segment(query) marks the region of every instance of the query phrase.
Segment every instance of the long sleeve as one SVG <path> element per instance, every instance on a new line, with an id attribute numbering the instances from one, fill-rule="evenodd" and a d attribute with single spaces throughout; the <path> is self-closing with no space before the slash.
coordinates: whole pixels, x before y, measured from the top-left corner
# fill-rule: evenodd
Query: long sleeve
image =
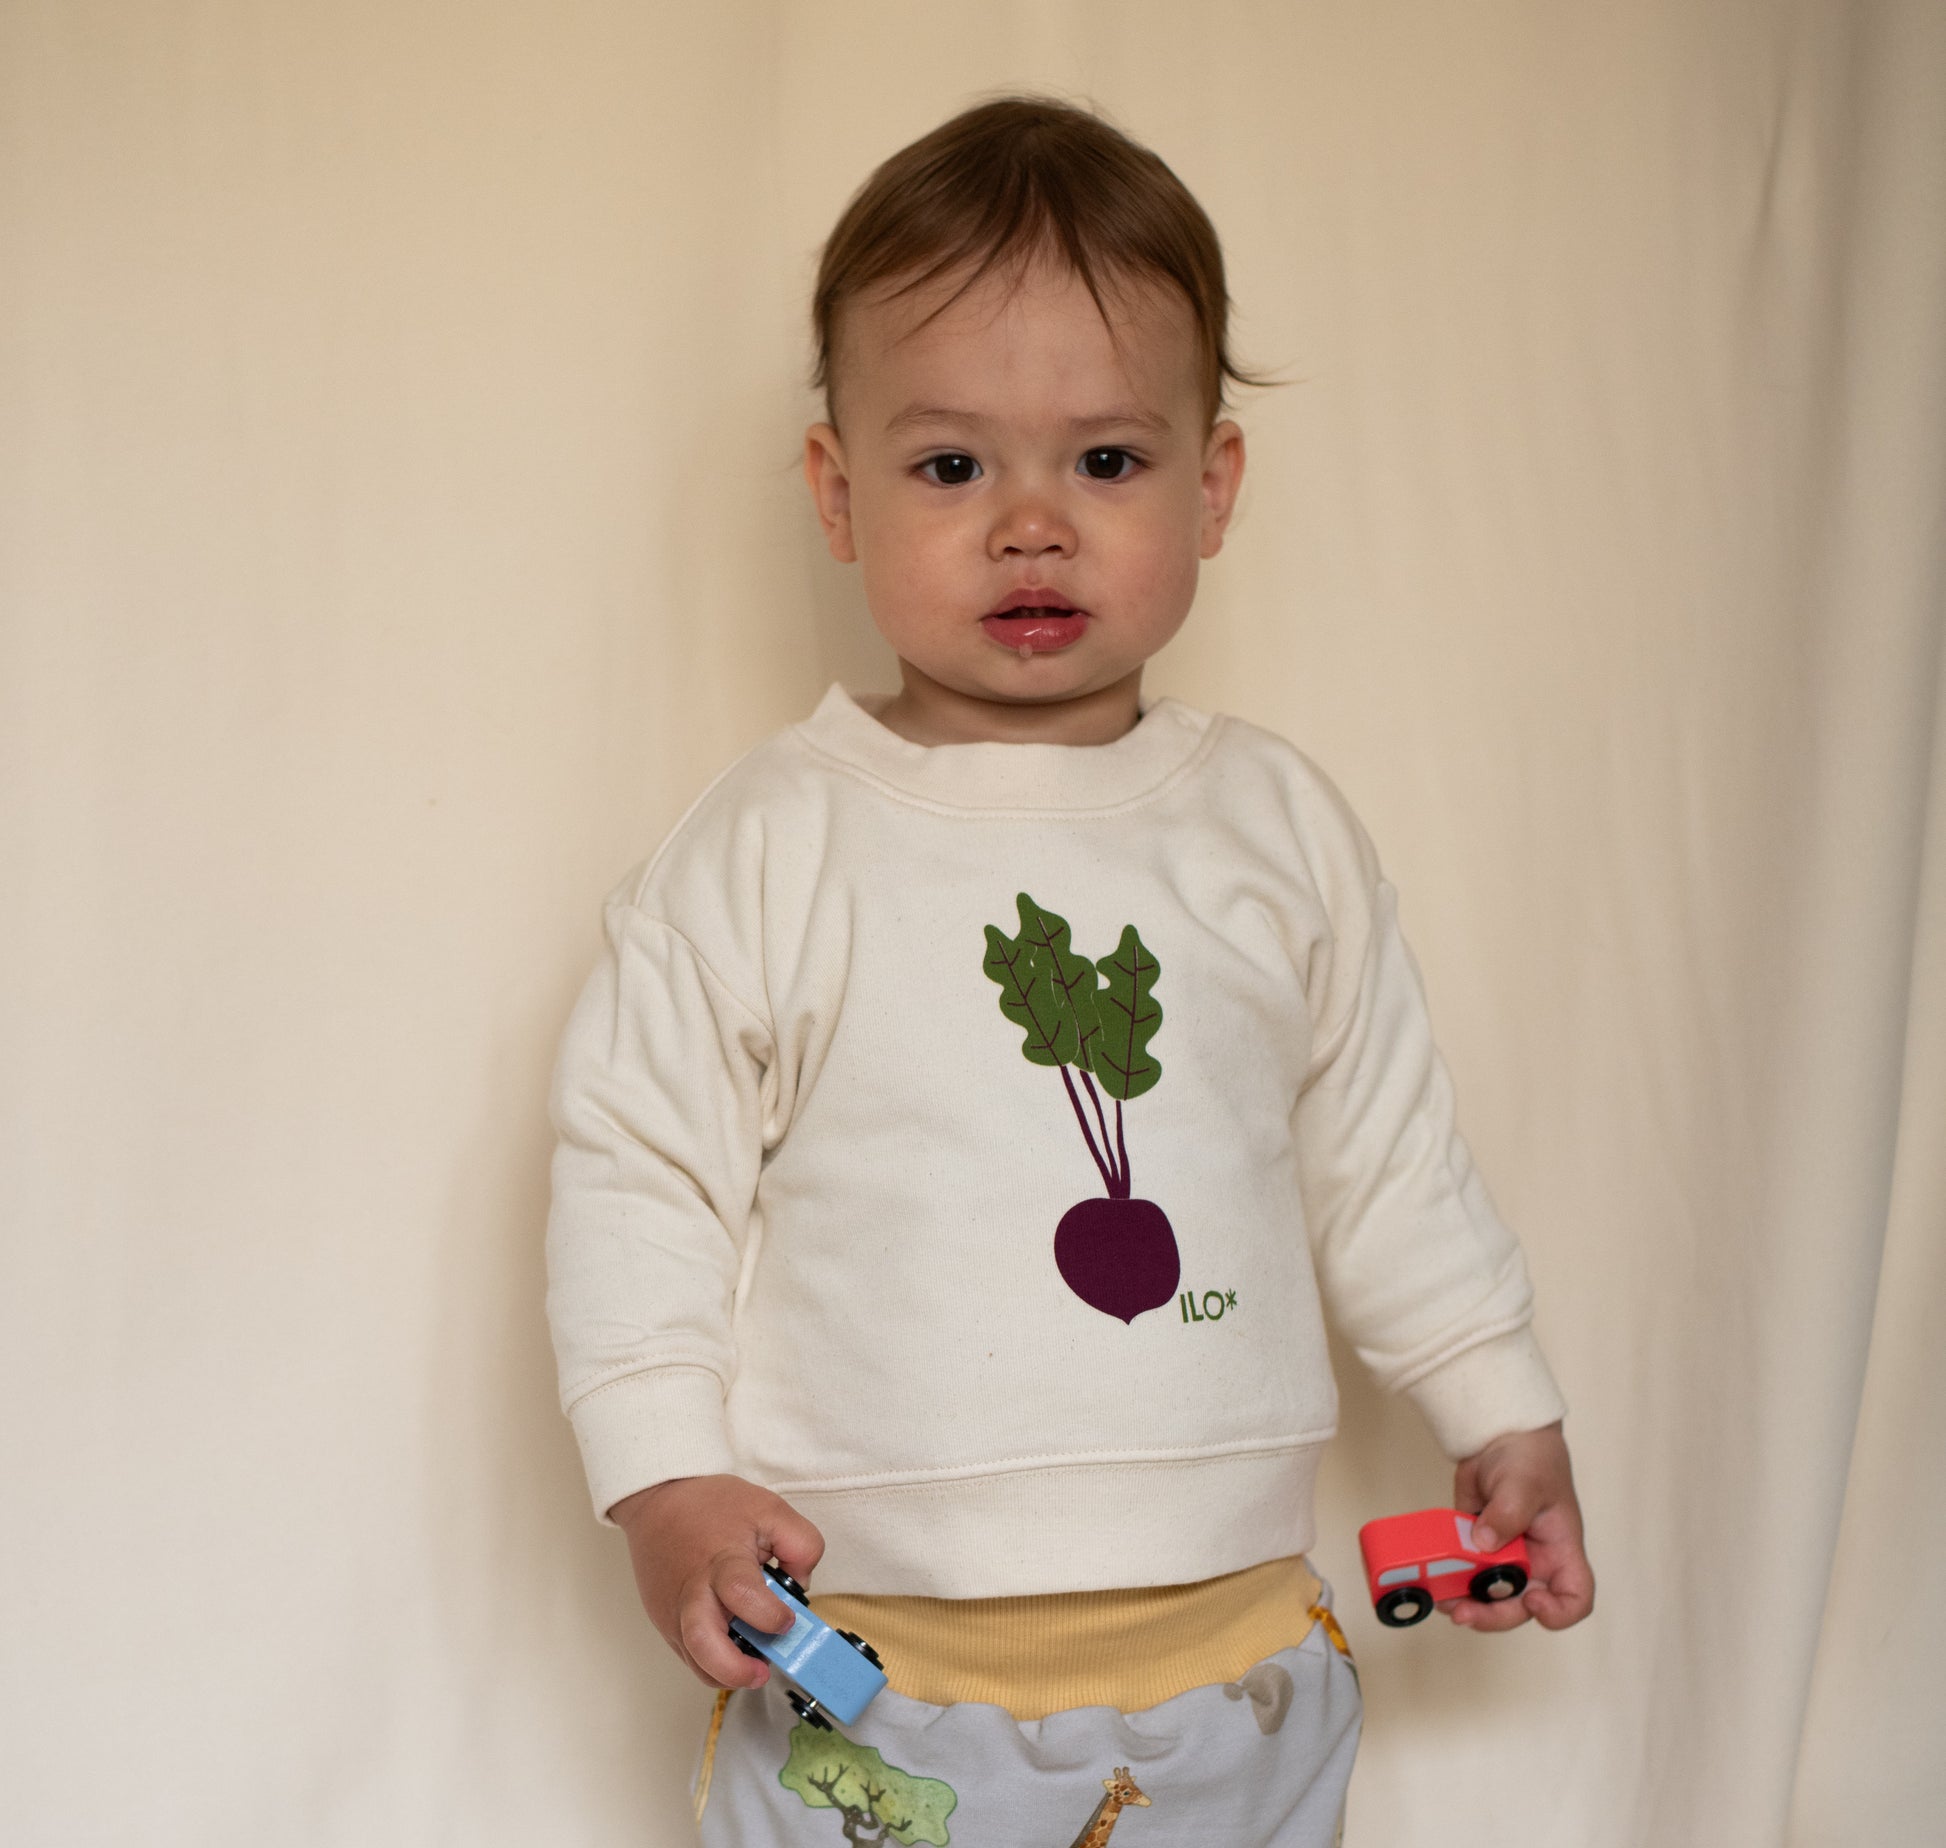
<path id="1" fill-rule="evenodd" d="M 1340 1328 L 1382 1385 L 1409 1393 L 1449 1456 L 1465 1457 L 1499 1434 L 1544 1426 L 1563 1414 L 1562 1399 L 1529 1330 L 1532 1296 L 1521 1248 L 1493 1205 L 1457 1126 L 1453 1086 L 1433 1038 L 1419 971 L 1398 929 L 1395 897 L 1360 826 L 1343 810 L 1342 851 L 1326 879 L 1335 935 L 1318 985 L 1324 992 L 1313 1055 L 1295 1114 L 1307 1216 L 1322 1291 Z"/>
<path id="2" fill-rule="evenodd" d="M 731 1311 L 752 1229 L 752 1205 L 764 1147 L 772 1035 L 754 1006 L 730 990 L 683 935 L 619 899 L 607 911 L 608 952 L 585 989 L 564 1036 L 551 1099 L 557 1144 L 548 1235 L 548 1310 L 559 1366 L 561 1398 L 579 1442 L 598 1516 L 629 1494 L 665 1479 L 733 1469 L 722 1408 L 733 1370 Z"/>

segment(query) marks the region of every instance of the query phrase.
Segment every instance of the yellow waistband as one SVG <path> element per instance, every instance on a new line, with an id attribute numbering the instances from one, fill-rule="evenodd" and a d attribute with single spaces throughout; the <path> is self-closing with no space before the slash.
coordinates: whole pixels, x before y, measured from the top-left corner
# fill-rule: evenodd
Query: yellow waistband
<path id="1" fill-rule="evenodd" d="M 812 1609 L 835 1628 L 852 1630 L 878 1649 L 893 1690 L 937 1706 L 966 1701 L 996 1704 L 1023 1721 L 1070 1707 L 1105 1705 L 1126 1713 L 1144 1710 L 1193 1687 L 1236 1680 L 1255 1663 L 1302 1640 L 1316 1619 L 1322 1587 L 1304 1559 L 1293 1555 L 1210 1580 L 1171 1586 L 985 1599 L 812 1595 Z"/>

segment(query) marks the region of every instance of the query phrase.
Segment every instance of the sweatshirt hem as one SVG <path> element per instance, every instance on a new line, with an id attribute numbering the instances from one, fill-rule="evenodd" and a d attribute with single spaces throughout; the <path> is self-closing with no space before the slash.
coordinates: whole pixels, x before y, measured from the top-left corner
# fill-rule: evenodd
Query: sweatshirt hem
<path id="1" fill-rule="evenodd" d="M 1062 1451 L 988 1459 L 977 1463 L 919 1471 L 881 1472 L 772 1481 L 769 1485 L 779 1495 L 887 1490 L 971 1481 L 1033 1471 L 1084 1468 L 1139 1468 L 1149 1465 L 1199 1464 L 1228 1458 L 1281 1453 L 1322 1446 L 1335 1432 L 1335 1426 L 1316 1431 L 1163 1450 Z"/>
<path id="2" fill-rule="evenodd" d="M 989 1465 L 976 1474 L 929 1474 L 844 1488 L 823 1484 L 769 1484 L 821 1530 L 827 1545 L 815 1577 L 819 1592 L 959 1598 L 1024 1596 L 1196 1582 L 1310 1550 L 1315 1540 L 1313 1494 L 1323 1438 L 1248 1448 L 1109 1460 L 1058 1461 L 997 1472 Z"/>

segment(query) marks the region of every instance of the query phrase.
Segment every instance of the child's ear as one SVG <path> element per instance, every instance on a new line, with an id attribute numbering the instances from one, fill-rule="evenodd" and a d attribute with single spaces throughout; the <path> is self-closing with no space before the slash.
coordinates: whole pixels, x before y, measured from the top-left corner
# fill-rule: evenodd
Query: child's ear
<path id="1" fill-rule="evenodd" d="M 1203 514 L 1199 556 L 1208 560 L 1219 552 L 1237 499 L 1245 463 L 1244 437 L 1238 424 L 1227 419 L 1215 424 L 1206 443 L 1202 474 Z"/>
<path id="2" fill-rule="evenodd" d="M 804 469 L 831 555 L 840 563 L 856 563 L 857 555 L 852 532 L 849 480 L 840 437 L 834 426 L 822 423 L 809 427 L 806 437 Z"/>

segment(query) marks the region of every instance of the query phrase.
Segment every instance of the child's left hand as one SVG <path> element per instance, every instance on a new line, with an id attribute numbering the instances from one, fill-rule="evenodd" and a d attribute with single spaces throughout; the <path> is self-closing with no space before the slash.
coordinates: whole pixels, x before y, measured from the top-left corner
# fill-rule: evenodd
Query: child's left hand
<path id="1" fill-rule="evenodd" d="M 1533 1617 L 1548 1629 L 1561 1630 L 1585 1618 L 1592 1609 L 1596 1582 L 1583 1546 L 1582 1520 L 1560 1423 L 1542 1429 L 1500 1437 L 1458 1464 L 1455 1479 L 1455 1507 L 1474 1516 L 1474 1545 L 1484 1553 L 1524 1534 L 1530 1558 L 1530 1583 L 1520 1598 L 1492 1604 L 1465 1598 L 1440 1604 L 1455 1624 L 1483 1631 L 1507 1630 Z"/>

